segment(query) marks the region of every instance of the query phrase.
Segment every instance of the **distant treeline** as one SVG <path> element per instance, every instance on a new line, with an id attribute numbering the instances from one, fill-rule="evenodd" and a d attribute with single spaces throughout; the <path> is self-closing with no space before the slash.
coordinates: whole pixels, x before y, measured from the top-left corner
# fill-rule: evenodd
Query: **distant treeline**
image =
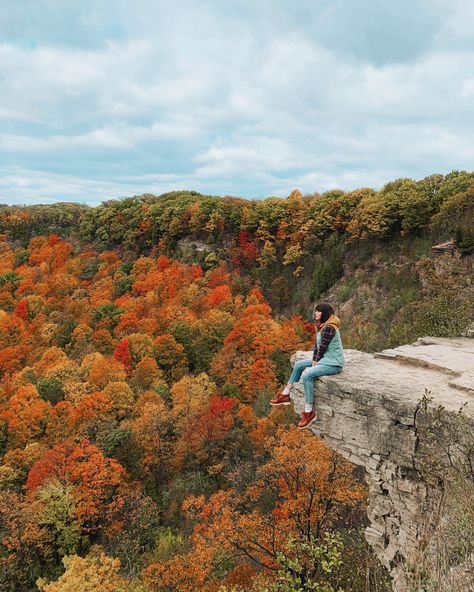
<path id="1" fill-rule="evenodd" d="M 0 232 L 6 233 L 9 239 L 28 242 L 32 236 L 51 232 L 93 243 L 96 249 L 121 248 L 137 253 L 146 253 L 156 247 L 171 253 L 176 249 L 179 240 L 187 238 L 226 247 L 233 265 L 243 267 L 266 267 L 277 260 L 292 268 L 296 276 L 303 258 L 335 232 L 348 240 L 384 239 L 431 230 L 439 238 L 456 238 L 462 254 L 472 253 L 474 245 L 474 172 L 454 171 L 446 175 L 434 174 L 421 180 L 399 179 L 390 182 L 378 191 L 366 187 L 347 192 L 337 189 L 321 194 L 303 194 L 295 189 L 288 198 L 269 197 L 263 200 L 208 196 L 191 191 L 178 191 L 156 196 L 150 194 L 107 201 L 96 207 L 64 202 L 51 205 L 17 206 L 0 206 Z M 239 249 L 231 252 L 228 247 Z"/>

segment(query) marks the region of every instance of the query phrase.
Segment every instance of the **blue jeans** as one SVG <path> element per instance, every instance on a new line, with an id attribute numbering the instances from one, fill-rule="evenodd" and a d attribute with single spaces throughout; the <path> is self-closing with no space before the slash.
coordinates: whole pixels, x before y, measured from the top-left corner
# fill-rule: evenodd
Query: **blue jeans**
<path id="1" fill-rule="evenodd" d="M 303 384 L 305 396 L 305 403 L 309 404 L 313 404 L 314 400 L 314 381 L 321 376 L 337 374 L 341 372 L 343 367 L 327 365 L 319 363 L 315 366 L 312 366 L 312 359 L 307 359 L 296 362 L 289 380 L 287 384 L 292 384 L 298 382 L 303 375 Z"/>

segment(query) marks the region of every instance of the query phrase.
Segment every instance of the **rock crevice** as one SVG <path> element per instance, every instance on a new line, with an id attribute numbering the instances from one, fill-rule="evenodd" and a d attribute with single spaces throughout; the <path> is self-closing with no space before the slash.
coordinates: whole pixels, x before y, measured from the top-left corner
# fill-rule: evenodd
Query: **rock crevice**
<path id="1" fill-rule="evenodd" d="M 467 338 L 446 339 L 440 338 L 421 338 L 416 343 L 374 354 L 365 353 L 355 350 L 346 350 L 347 363 L 342 374 L 322 378 L 315 385 L 315 409 L 318 419 L 310 426 L 313 432 L 325 440 L 330 447 L 355 464 L 365 468 L 369 492 L 367 540 L 380 560 L 388 569 L 393 579 L 394 591 L 404 592 L 409 589 L 407 573 L 427 544 L 438 522 L 444 490 L 443 475 L 428 475 L 419 470 L 424 442 L 419 427 L 422 400 L 425 410 L 443 407 L 448 412 L 456 413 L 460 410 L 474 420 L 474 340 Z M 297 412 L 302 412 L 303 396 L 302 384 L 298 383 L 293 389 L 292 394 Z M 312 352 L 297 352 L 292 358 L 292 362 L 310 356 Z"/>

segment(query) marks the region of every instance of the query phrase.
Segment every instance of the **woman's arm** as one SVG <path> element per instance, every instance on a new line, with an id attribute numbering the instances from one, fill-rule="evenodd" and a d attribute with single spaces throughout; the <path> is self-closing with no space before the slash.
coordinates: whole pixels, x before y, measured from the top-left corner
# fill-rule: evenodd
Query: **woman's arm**
<path id="1" fill-rule="evenodd" d="M 320 343 L 319 348 L 315 348 L 313 355 L 313 361 L 318 362 L 322 359 L 330 343 L 336 332 L 336 329 L 331 325 L 327 325 L 323 330 L 321 335 L 321 339 Z"/>

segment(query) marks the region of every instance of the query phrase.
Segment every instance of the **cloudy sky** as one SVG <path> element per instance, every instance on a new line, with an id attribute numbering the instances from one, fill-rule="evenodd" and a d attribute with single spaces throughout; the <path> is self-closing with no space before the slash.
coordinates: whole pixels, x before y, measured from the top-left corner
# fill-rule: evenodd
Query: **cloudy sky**
<path id="1" fill-rule="evenodd" d="M 0 0 L 0 203 L 44 203 L 69 200 L 94 205 L 108 199 L 148 192 L 157 194 L 174 189 L 193 189 L 205 193 L 260 198 L 272 195 L 286 195 L 295 187 L 306 193 L 334 188 L 378 187 L 397 177 L 421 178 L 430 173 L 474 168 L 474 2 L 466 0 L 209 0 Z"/>

